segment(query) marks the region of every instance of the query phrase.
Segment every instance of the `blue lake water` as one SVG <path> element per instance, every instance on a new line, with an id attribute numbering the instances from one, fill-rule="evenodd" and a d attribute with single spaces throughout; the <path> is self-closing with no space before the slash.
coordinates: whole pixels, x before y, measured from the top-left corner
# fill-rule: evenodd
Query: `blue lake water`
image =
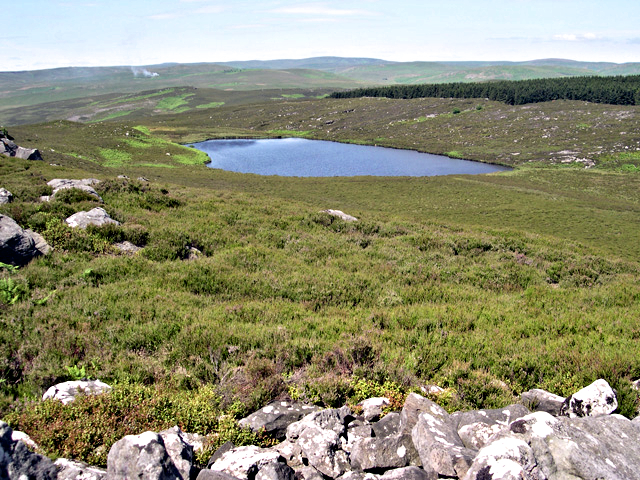
<path id="1" fill-rule="evenodd" d="M 255 174 L 306 177 L 354 176 L 429 176 L 459 174 L 479 174 L 510 170 L 506 167 L 433 155 L 414 151 L 295 138 L 284 139 L 230 140 L 211 140 L 194 144 L 194 147 L 208 154 L 212 161 L 208 167 L 230 171 Z"/>

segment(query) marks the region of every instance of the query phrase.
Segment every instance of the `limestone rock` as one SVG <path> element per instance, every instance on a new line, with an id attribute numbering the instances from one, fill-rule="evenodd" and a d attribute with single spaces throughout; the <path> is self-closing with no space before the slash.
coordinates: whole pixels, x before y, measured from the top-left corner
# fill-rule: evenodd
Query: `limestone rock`
<path id="1" fill-rule="evenodd" d="M 25 232 L 32 237 L 36 250 L 42 255 L 47 255 L 53 251 L 53 249 L 46 241 L 43 236 L 36 232 L 26 228 Z"/>
<path id="2" fill-rule="evenodd" d="M 363 415 L 365 420 L 371 422 L 377 421 L 382 414 L 384 407 L 389 405 L 390 403 L 389 399 L 385 397 L 376 397 L 363 400 L 360 404 L 363 409 Z"/>
<path id="3" fill-rule="evenodd" d="M 100 180 L 93 178 L 89 178 L 85 179 L 53 179 L 47 183 L 52 189 L 52 194 L 49 198 L 54 198 L 59 191 L 67 189 L 78 189 L 84 191 L 94 197 L 101 202 L 103 201 L 99 194 L 94 190 L 93 185 L 100 183 Z"/>
<path id="4" fill-rule="evenodd" d="M 71 381 L 60 383 L 49 388 L 44 394 L 42 398 L 43 400 L 52 399 L 59 400 L 64 404 L 68 404 L 75 400 L 76 396 L 82 393 L 86 395 L 93 394 L 101 394 L 109 391 L 112 387 L 98 380 L 82 380 L 78 381 Z"/>
<path id="5" fill-rule="evenodd" d="M 348 424 L 347 431 L 347 442 L 346 449 L 350 451 L 350 448 L 354 443 L 360 439 L 369 438 L 373 437 L 373 429 L 371 424 L 365 423 L 361 420 L 356 420 Z M 345 447 L 343 444 L 343 450 Z"/>
<path id="6" fill-rule="evenodd" d="M 192 465 L 194 453 L 193 446 L 186 441 L 183 433 L 177 425 L 159 433 L 163 440 L 164 445 L 167 452 L 183 479 L 189 479 L 191 476 Z"/>
<path id="7" fill-rule="evenodd" d="M 89 225 L 93 225 L 100 226 L 111 223 L 111 224 L 120 225 L 118 221 L 112 219 L 104 209 L 100 207 L 96 207 L 86 212 L 78 212 L 72 215 L 65 220 L 68 225 L 73 228 L 79 227 L 81 228 L 85 228 Z"/>
<path id="8" fill-rule="evenodd" d="M 386 437 L 394 435 L 400 432 L 400 425 L 401 415 L 395 412 L 391 412 L 383 417 L 382 419 L 372 424 L 372 429 L 375 437 L 381 438 L 382 437 Z"/>
<path id="9" fill-rule="evenodd" d="M 256 475 L 255 480 L 295 480 L 295 471 L 285 463 L 277 462 L 271 462 L 261 468 Z"/>
<path id="10" fill-rule="evenodd" d="M 309 464 L 328 477 L 335 478 L 350 470 L 350 466 L 347 455 L 341 448 L 340 436 L 333 430 L 321 428 L 319 425 L 311 425 L 304 429 L 298 438 L 297 443 L 301 448 L 303 453 L 303 457 L 307 459 Z"/>
<path id="11" fill-rule="evenodd" d="M 4 215 L 0 215 L 0 262 L 13 265 L 20 266 L 26 264 L 41 253 L 36 248 L 33 238 L 24 230 L 11 218 Z"/>
<path id="12" fill-rule="evenodd" d="M 0 478 L 5 479 L 22 479 L 55 480 L 57 476 L 57 469 L 51 460 L 39 454 L 33 452 L 21 441 L 14 441 L 12 438 L 13 431 L 8 424 L 0 420 Z"/>
<path id="13" fill-rule="evenodd" d="M 473 450 L 479 450 L 485 446 L 491 437 L 498 433 L 505 428 L 503 425 L 497 424 L 489 424 L 482 422 L 478 422 L 474 423 L 468 424 L 458 430 L 459 436 L 465 446 L 466 447 Z"/>
<path id="14" fill-rule="evenodd" d="M 43 160 L 43 159 L 40 153 L 37 149 L 30 149 L 19 146 L 8 136 L 0 135 L 0 153 L 6 156 L 29 160 Z"/>
<path id="15" fill-rule="evenodd" d="M 235 448 L 224 453 L 210 468 L 212 470 L 226 473 L 241 480 L 245 480 L 254 477 L 262 467 L 272 462 L 283 462 L 282 458 L 277 452 L 267 449 L 260 448 L 256 446 L 246 446 Z"/>
<path id="16" fill-rule="evenodd" d="M 463 477 L 475 457 L 476 451 L 466 448 L 459 436 L 449 415 L 443 408 L 432 402 L 428 410 L 420 414 L 417 422 L 412 430 L 412 439 L 421 459 L 423 467 L 428 470 L 435 470 L 438 475 Z"/>
<path id="17" fill-rule="evenodd" d="M 495 480 L 539 480 L 537 464 L 533 451 L 527 443 L 521 439 L 507 436 L 497 439 L 479 451 L 471 467 L 462 480 L 490 479 Z"/>
<path id="18" fill-rule="evenodd" d="M 220 459 L 221 459 L 224 454 L 236 448 L 234 444 L 230 441 L 227 441 L 216 450 L 213 454 L 208 461 L 206 468 L 210 469 L 213 464 Z"/>
<path id="19" fill-rule="evenodd" d="M 322 213 L 326 213 L 332 216 L 334 216 L 343 220 L 343 221 L 350 222 L 354 222 L 359 220 L 356 217 L 349 215 L 339 210 L 327 209 L 328 210 L 323 210 Z"/>
<path id="20" fill-rule="evenodd" d="M 255 432 L 262 430 L 280 440 L 283 440 L 286 436 L 287 427 L 291 424 L 300 420 L 308 414 L 319 410 L 318 407 L 289 402 L 277 401 L 271 403 L 239 421 L 239 424 L 244 427 L 249 427 Z"/>
<path id="21" fill-rule="evenodd" d="M 430 410 L 435 403 L 428 399 L 416 393 L 410 393 L 407 397 L 400 415 L 400 425 L 399 427 L 401 432 L 410 434 L 418 419 L 420 413 Z"/>
<path id="22" fill-rule="evenodd" d="M 306 428 L 313 426 L 333 431 L 339 436 L 344 436 L 347 423 L 353 418 L 351 410 L 345 406 L 338 409 L 331 409 L 321 410 L 308 414 L 299 421 L 291 424 L 287 427 L 286 438 L 290 441 L 295 441 Z"/>
<path id="23" fill-rule="evenodd" d="M 454 424 L 456 429 L 458 430 L 467 425 L 478 423 L 484 423 L 488 425 L 501 425 L 506 426 L 515 420 L 531 413 L 525 406 L 519 404 L 515 404 L 499 409 L 485 409 L 472 411 L 458 412 L 451 414 L 450 419 Z"/>
<path id="24" fill-rule="evenodd" d="M 352 448 L 350 457 L 353 468 L 361 470 L 385 470 L 395 468 L 401 468 L 409 466 L 417 466 L 421 465 L 420 458 L 409 435 L 395 434 L 397 435 L 380 438 L 364 438 L 355 442 Z"/>
<path id="25" fill-rule="evenodd" d="M 125 242 L 121 242 L 113 244 L 114 247 L 122 252 L 126 254 L 134 254 L 142 250 L 142 248 L 137 246 L 132 243 L 128 241 L 123 241 Z"/>
<path id="26" fill-rule="evenodd" d="M 177 469 L 167 451 L 161 436 L 153 432 L 145 432 L 139 435 L 128 435 L 114 444 L 109 451 L 107 463 L 107 479 L 112 480 L 128 480 L 134 478 L 145 480 L 186 480 Z"/>
<path id="27" fill-rule="evenodd" d="M 302 454 L 302 450 L 300 446 L 296 443 L 286 440 L 272 447 L 272 449 L 280 454 L 284 459 L 289 466 L 294 467 L 298 467 L 303 465 Z"/>
<path id="28" fill-rule="evenodd" d="M 565 398 L 554 394 L 541 389 L 533 389 L 526 392 L 523 392 L 520 397 L 521 403 L 533 411 L 543 411 L 555 416 L 560 415 L 561 408 L 566 399 Z"/>
<path id="29" fill-rule="evenodd" d="M 429 472 L 423 469 L 413 466 L 412 466 L 390 470 L 384 473 L 380 478 L 380 480 L 436 480 L 438 477 L 435 472 Z"/>
<path id="30" fill-rule="evenodd" d="M 237 478 L 227 473 L 208 469 L 201 470 L 195 480 L 238 480 Z"/>
<path id="31" fill-rule="evenodd" d="M 91 466 L 83 462 L 62 458 L 58 458 L 54 463 L 58 471 L 57 478 L 59 480 L 101 480 L 106 479 L 107 470 Z"/>
<path id="32" fill-rule="evenodd" d="M 12 202 L 13 200 L 13 194 L 4 188 L 0 188 L 0 204 L 7 204 Z"/>
<path id="33" fill-rule="evenodd" d="M 303 480 L 325 480 L 324 476 L 314 468 L 310 466 L 305 466 L 296 469 L 296 478 Z"/>
<path id="34" fill-rule="evenodd" d="M 561 409 L 561 415 L 572 417 L 579 417 L 605 415 L 612 413 L 617 409 L 618 405 L 615 392 L 605 380 L 599 379 L 590 385 L 573 394 L 572 396 L 566 399 Z"/>

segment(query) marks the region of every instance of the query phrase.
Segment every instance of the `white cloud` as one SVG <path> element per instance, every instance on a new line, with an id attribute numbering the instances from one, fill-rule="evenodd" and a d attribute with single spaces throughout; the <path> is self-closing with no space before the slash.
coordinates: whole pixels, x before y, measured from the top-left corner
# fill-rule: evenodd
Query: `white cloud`
<path id="1" fill-rule="evenodd" d="M 575 42 L 580 41 L 588 41 L 597 40 L 601 37 L 593 33 L 585 33 L 583 34 L 558 34 L 553 36 L 554 40 Z"/>

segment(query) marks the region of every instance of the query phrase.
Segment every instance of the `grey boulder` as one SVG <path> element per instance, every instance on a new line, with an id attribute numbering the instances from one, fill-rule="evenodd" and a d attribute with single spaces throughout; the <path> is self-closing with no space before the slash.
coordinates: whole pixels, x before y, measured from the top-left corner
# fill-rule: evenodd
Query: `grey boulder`
<path id="1" fill-rule="evenodd" d="M 81 394 L 88 395 L 93 395 L 105 393 L 111 390 L 111 386 L 99 380 L 80 380 L 78 381 L 69 381 L 54 385 L 45 392 L 42 398 L 43 400 L 52 399 L 61 401 L 64 404 L 68 404 L 74 401 L 77 396 Z"/>
<path id="2" fill-rule="evenodd" d="M 109 451 L 107 463 L 107 479 L 112 480 L 128 480 L 132 478 L 137 478 L 143 480 L 173 480 L 177 479 L 186 480 L 180 473 L 174 464 L 165 447 L 162 437 L 154 432 L 145 432 L 139 435 L 128 435 L 114 444 Z"/>
<path id="3" fill-rule="evenodd" d="M 245 446 L 232 449 L 224 453 L 210 468 L 212 470 L 225 473 L 242 480 L 253 479 L 260 469 L 266 465 L 275 462 L 283 462 L 282 457 L 276 452 L 269 449 L 265 449 L 255 446 Z"/>
<path id="4" fill-rule="evenodd" d="M 12 202 L 13 200 L 13 194 L 4 188 L 0 188 L 0 204 L 7 204 Z"/>
<path id="5" fill-rule="evenodd" d="M 409 435 L 395 434 L 397 435 L 380 438 L 375 437 L 371 438 L 363 438 L 353 444 L 350 457 L 353 468 L 368 471 L 375 471 L 401 468 L 409 466 L 421 466 L 420 458 Z"/>
<path id="6" fill-rule="evenodd" d="M 53 480 L 57 478 L 57 469 L 52 461 L 48 458 L 33 452 L 21 441 L 14 441 L 12 438 L 13 431 L 8 424 L 0 420 L 0 478 L 5 479 L 26 479 Z"/>
<path id="7" fill-rule="evenodd" d="M 83 462 L 62 458 L 58 458 L 54 463 L 58 471 L 57 478 L 59 480 L 102 480 L 106 478 L 107 470 L 91 466 Z"/>
<path id="8" fill-rule="evenodd" d="M 244 427 L 249 427 L 252 431 L 256 432 L 264 430 L 267 434 L 271 435 L 282 441 L 286 436 L 287 427 L 291 424 L 298 421 L 307 415 L 311 413 L 319 410 L 318 407 L 291 402 L 277 401 L 271 403 L 239 421 L 239 424 Z"/>
<path id="9" fill-rule="evenodd" d="M 599 379 L 590 385 L 575 393 L 565 400 L 560 413 L 562 416 L 577 417 L 594 416 L 611 414 L 617 409 L 618 405 L 615 392 L 605 380 Z"/>
<path id="10" fill-rule="evenodd" d="M 175 426 L 159 433 L 163 441 L 166 451 L 183 479 L 189 479 L 191 475 L 194 452 L 193 446 L 186 441 L 184 434 L 178 426 Z"/>
<path id="11" fill-rule="evenodd" d="M 558 416 L 566 399 L 565 398 L 546 391 L 541 389 L 533 389 L 522 393 L 520 399 L 521 403 L 533 411 L 543 411 L 555 416 Z"/>
<path id="12" fill-rule="evenodd" d="M 71 228 L 85 228 L 90 225 L 100 226 L 110 224 L 121 225 L 118 221 L 112 219 L 104 209 L 100 207 L 96 207 L 86 212 L 78 212 L 68 217 L 65 221 Z"/>
<path id="13" fill-rule="evenodd" d="M 11 218 L 4 215 L 0 215 L 0 262 L 18 266 L 24 265 L 40 254 L 36 247 L 34 239 Z"/>

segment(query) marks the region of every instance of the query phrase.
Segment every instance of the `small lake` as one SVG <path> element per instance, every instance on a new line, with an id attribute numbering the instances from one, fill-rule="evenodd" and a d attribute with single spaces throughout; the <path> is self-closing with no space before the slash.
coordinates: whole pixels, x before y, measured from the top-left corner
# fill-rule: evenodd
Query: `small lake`
<path id="1" fill-rule="evenodd" d="M 235 172 L 285 176 L 310 177 L 355 176 L 430 176 L 460 174 L 479 174 L 510 170 L 506 167 L 405 150 L 294 138 L 270 139 L 211 140 L 194 144 L 194 147 L 208 154 L 211 159 L 209 167 Z"/>

